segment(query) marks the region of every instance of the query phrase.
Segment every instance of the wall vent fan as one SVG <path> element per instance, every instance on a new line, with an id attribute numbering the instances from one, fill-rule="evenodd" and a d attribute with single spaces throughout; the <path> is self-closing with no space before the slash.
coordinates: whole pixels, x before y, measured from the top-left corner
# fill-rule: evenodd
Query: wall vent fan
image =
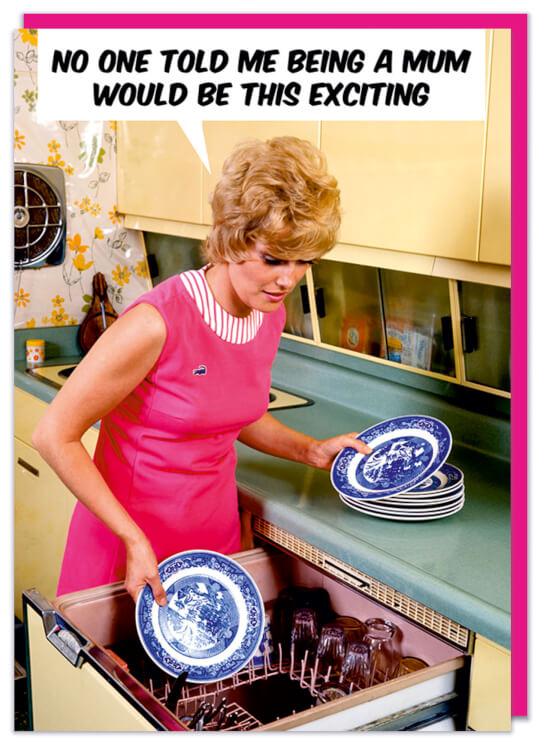
<path id="1" fill-rule="evenodd" d="M 59 167 L 29 164 L 15 164 L 14 171 L 14 264 L 16 269 L 33 268 L 48 265 L 57 265 L 64 260 L 66 226 L 64 173 Z"/>

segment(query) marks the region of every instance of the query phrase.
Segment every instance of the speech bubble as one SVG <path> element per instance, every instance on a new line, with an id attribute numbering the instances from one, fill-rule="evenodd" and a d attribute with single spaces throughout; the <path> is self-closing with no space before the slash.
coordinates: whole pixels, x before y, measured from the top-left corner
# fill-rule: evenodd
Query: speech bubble
<path id="1" fill-rule="evenodd" d="M 177 120 L 208 171 L 209 163 L 203 128 L 203 121 L 373 120 L 384 121 L 437 120 L 483 120 L 485 116 L 485 31 L 476 29 L 336 29 L 234 30 L 106 29 L 70 30 L 40 29 L 37 120 Z"/>

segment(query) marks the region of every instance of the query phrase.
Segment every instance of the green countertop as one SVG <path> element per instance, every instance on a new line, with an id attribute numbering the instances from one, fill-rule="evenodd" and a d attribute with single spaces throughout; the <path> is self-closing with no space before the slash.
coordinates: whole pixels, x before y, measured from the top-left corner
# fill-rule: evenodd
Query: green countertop
<path id="1" fill-rule="evenodd" d="M 367 516 L 344 506 L 333 488 L 327 472 L 267 456 L 238 443 L 237 477 L 244 507 L 248 510 L 459 623 L 506 648 L 510 649 L 510 498 L 509 421 L 461 408 L 439 395 L 429 394 L 402 384 L 351 371 L 329 363 L 314 362 L 290 351 L 279 351 L 273 370 L 273 385 L 312 398 L 314 405 L 274 411 L 273 415 L 289 426 L 320 438 L 350 431 L 360 431 L 383 419 L 401 414 L 422 413 L 442 418 L 452 430 L 454 442 L 448 462 L 459 466 L 465 474 L 466 501 L 462 510 L 453 516 L 426 522 L 397 522 Z M 15 361 L 15 385 L 49 402 L 56 390 L 26 375 L 23 361 Z M 49 360 L 46 364 L 64 364 L 75 359 L 70 355 Z"/>

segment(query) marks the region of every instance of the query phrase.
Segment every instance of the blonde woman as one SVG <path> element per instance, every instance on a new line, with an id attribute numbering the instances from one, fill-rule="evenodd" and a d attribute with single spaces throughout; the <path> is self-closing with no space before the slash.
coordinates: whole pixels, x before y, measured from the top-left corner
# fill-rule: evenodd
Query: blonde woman
<path id="1" fill-rule="evenodd" d="M 34 445 L 78 499 L 70 527 L 58 588 L 58 595 L 122 579 L 134 600 L 148 583 L 158 604 L 167 604 L 157 567 L 158 561 L 185 549 L 208 548 L 228 555 L 241 549 L 235 470 L 235 439 L 270 454 L 328 470 L 338 452 L 347 445 L 366 453 L 370 450 L 350 433 L 321 441 L 284 426 L 267 412 L 272 365 L 285 321 L 284 299 L 305 274 L 308 265 L 333 247 L 339 225 L 339 191 L 321 153 L 307 141 L 286 137 L 241 145 L 228 158 L 212 197 L 213 226 L 205 246 L 208 263 L 204 268 L 175 275 L 140 297 L 98 340 L 53 401 L 33 435 Z M 82 434 L 100 419 L 101 425 L 93 462 L 80 442 Z"/>

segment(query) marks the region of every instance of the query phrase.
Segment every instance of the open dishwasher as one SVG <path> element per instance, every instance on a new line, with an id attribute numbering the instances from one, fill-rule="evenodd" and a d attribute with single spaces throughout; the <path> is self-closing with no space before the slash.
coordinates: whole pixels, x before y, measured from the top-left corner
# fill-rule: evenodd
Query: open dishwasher
<path id="1" fill-rule="evenodd" d="M 205 731 L 242 731 L 287 730 L 310 731 L 391 730 L 465 730 L 470 663 L 467 653 L 467 634 L 451 628 L 447 638 L 397 613 L 394 601 L 387 607 L 361 591 L 369 586 L 369 579 L 327 555 L 322 566 L 316 558 L 320 551 L 305 544 L 300 556 L 287 549 L 263 546 L 232 556 L 247 570 L 259 588 L 269 616 L 281 590 L 291 586 L 319 587 L 327 590 L 334 612 L 364 620 L 374 617 L 390 618 L 397 627 L 398 649 L 403 656 L 416 656 L 429 666 L 329 701 L 321 697 L 321 678 L 304 664 L 292 664 L 286 649 L 275 648 L 271 658 L 267 652 L 257 667 L 253 660 L 232 677 L 210 684 L 182 684 L 158 668 L 143 650 L 136 632 L 134 604 L 121 582 L 62 596 L 50 603 L 33 588 L 22 593 L 28 652 L 28 671 L 31 725 L 35 731 L 195 731 L 194 716 L 206 709 Z M 270 540 L 282 548 L 284 540 Z"/>

